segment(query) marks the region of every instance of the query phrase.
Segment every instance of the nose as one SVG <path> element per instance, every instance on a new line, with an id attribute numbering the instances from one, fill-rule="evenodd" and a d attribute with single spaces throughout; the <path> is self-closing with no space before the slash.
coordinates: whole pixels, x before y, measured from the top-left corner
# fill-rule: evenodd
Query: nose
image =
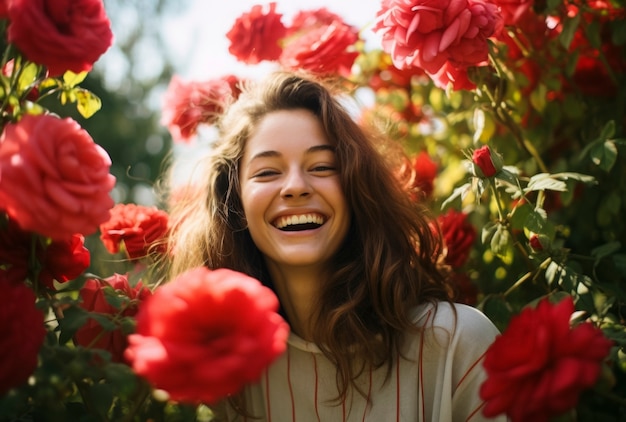
<path id="1" fill-rule="evenodd" d="M 299 169 L 292 169 L 286 174 L 282 188 L 281 192 L 281 196 L 285 198 L 289 198 L 304 197 L 309 195 L 311 191 L 311 188 L 306 177 L 302 170 L 298 168 Z"/>

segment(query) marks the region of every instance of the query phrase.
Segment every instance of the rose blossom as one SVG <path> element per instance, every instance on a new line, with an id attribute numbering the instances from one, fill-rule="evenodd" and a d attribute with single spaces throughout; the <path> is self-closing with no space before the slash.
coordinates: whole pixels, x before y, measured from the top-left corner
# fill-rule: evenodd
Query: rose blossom
<path id="1" fill-rule="evenodd" d="M 80 306 L 87 311 L 107 316 L 111 318 L 115 316 L 132 317 L 136 315 L 139 303 L 151 295 L 151 291 L 139 282 L 133 287 L 129 284 L 128 275 L 115 274 L 103 280 L 95 279 L 87 279 L 79 293 L 82 300 Z M 90 318 L 75 334 L 76 343 L 85 347 L 99 348 L 110 352 L 112 361 L 123 362 L 123 355 L 128 343 L 126 334 L 119 327 L 111 331 L 105 330 L 99 322 Z M 104 291 L 108 287 L 116 291 L 119 296 L 123 296 L 127 301 L 120 310 L 112 305 L 107 301 Z"/>
<path id="2" fill-rule="evenodd" d="M 210 270 L 204 267 L 198 267 L 181 274 L 173 281 L 158 288 L 153 295 L 141 305 L 137 318 L 137 332 L 129 337 L 130 346 L 125 353 L 134 371 L 147 379 L 155 386 L 168 392 L 173 401 L 195 403 L 199 402 L 210 403 L 236 392 L 246 383 L 256 381 L 267 366 L 285 350 L 288 327 L 285 321 L 277 314 L 278 301 L 274 293 L 255 279 L 228 269 Z"/>
<path id="3" fill-rule="evenodd" d="M 28 60 L 45 66 L 52 76 L 59 76 L 68 70 L 78 73 L 91 70 L 93 65 L 106 50 L 111 46 L 113 39 L 110 22 L 106 14 L 102 0 L 10 0 L 8 11 L 10 22 L 8 28 L 8 41 L 15 44 Z"/>
<path id="4" fill-rule="evenodd" d="M 415 172 L 415 178 L 414 185 L 425 197 L 429 197 L 432 195 L 434 188 L 434 180 L 437 174 L 438 169 L 437 165 L 426 151 L 422 151 L 416 155 L 413 160 L 412 165 Z"/>
<path id="5" fill-rule="evenodd" d="M 240 90 L 234 91 L 233 86 L 236 86 L 236 78 L 232 75 L 227 76 L 202 82 L 193 81 L 189 82 L 183 80 L 174 74 L 163 97 L 161 124 L 167 127 L 175 142 L 188 142 L 195 135 L 200 124 L 213 124 L 222 112 L 224 106 L 230 97 L 236 98 Z"/>
<path id="6" fill-rule="evenodd" d="M 390 54 L 396 67 L 403 69 L 413 67 L 421 68 L 431 75 L 437 74 L 443 65 L 448 61 L 458 67 L 476 66 L 486 62 L 488 55 L 487 39 L 496 33 L 501 26 L 501 18 L 497 6 L 489 0 L 444 0 L 440 1 L 420 0 L 408 2 L 404 0 L 383 0 L 381 8 L 378 12 L 373 30 L 382 36 L 383 49 Z"/>
<path id="7" fill-rule="evenodd" d="M 84 245 L 84 237 L 79 234 L 74 234 L 67 240 L 63 240 L 47 242 L 34 233 L 23 231 L 13 220 L 9 220 L 0 231 L 0 266 L 5 267 L 6 275 L 16 280 L 23 281 L 32 276 L 36 269 L 39 282 L 50 289 L 54 289 L 53 279 L 61 283 L 77 278 L 90 265 L 90 252 Z"/>
<path id="8" fill-rule="evenodd" d="M 109 173 L 111 161 L 105 150 L 94 142 L 90 135 L 75 121 L 70 118 L 61 119 L 50 115 L 25 115 L 19 122 L 8 124 L 0 138 L 0 207 L 25 230 L 36 232 L 56 240 L 66 240 L 76 233 L 87 235 L 95 232 L 100 224 L 109 219 L 109 210 L 114 204 L 109 194 L 115 183 L 115 177 Z"/>
<path id="9" fill-rule="evenodd" d="M 0 307 L 0 318 L 3 322 L 0 338 L 0 396 L 4 395 L 10 388 L 17 387 L 26 382 L 37 366 L 38 352 L 44 341 L 46 333 L 44 326 L 44 314 L 35 307 L 36 298 L 33 291 L 22 283 L 17 283 L 4 277 L 4 273 L 0 270 L 0 290 L 3 296 L 3 303 Z"/>
<path id="10" fill-rule="evenodd" d="M 513 422 L 529 421 L 546 422 L 553 416 L 559 415 L 576 406 L 581 392 L 593 386 L 600 374 L 602 362 L 609 352 L 612 342 L 604 336 L 601 330 L 588 322 L 570 328 L 570 318 L 574 310 L 573 298 L 569 297 L 557 304 L 552 304 L 546 299 L 542 300 L 535 309 L 529 307 L 513 318 L 504 333 L 497 337 L 486 353 L 484 364 L 488 377 L 480 389 L 481 398 L 487 402 L 483 410 L 484 416 L 491 417 L 504 413 L 508 414 Z"/>
<path id="11" fill-rule="evenodd" d="M 84 236 L 80 234 L 73 234 L 69 240 L 55 241 L 51 242 L 48 246 L 43 248 L 41 255 L 40 262 L 42 266 L 38 279 L 50 288 L 54 288 L 53 280 L 63 283 L 76 278 L 84 272 L 90 265 L 90 253 L 84 244 Z"/>
<path id="12" fill-rule="evenodd" d="M 292 20 L 291 24 L 287 29 L 286 37 L 292 36 L 301 31 L 307 31 L 318 27 L 331 25 L 335 21 L 344 21 L 341 16 L 329 11 L 327 8 L 323 7 L 318 9 L 299 11 Z"/>
<path id="13" fill-rule="evenodd" d="M 533 0 L 493 0 L 499 6 L 500 10 L 503 20 L 503 25 L 515 25 L 520 18 L 533 4 Z"/>
<path id="14" fill-rule="evenodd" d="M 149 255 L 152 251 L 162 253 L 165 249 L 166 244 L 162 242 L 168 230 L 168 213 L 157 208 L 133 204 L 117 204 L 111 211 L 111 219 L 100 226 L 100 238 L 108 251 L 112 253 L 119 252 L 122 241 L 126 252 L 131 259 L 139 259 Z"/>
<path id="15" fill-rule="evenodd" d="M 456 91 L 463 90 L 472 90 L 476 87 L 475 83 L 470 80 L 468 73 L 468 67 L 463 66 L 458 67 L 449 62 L 445 62 L 437 73 L 428 75 L 436 86 L 442 89 L 446 89 L 449 87 Z"/>
<path id="16" fill-rule="evenodd" d="M 472 166 L 473 172 L 476 177 L 493 177 L 502 167 L 501 158 L 486 145 L 485 145 L 473 151 L 472 160 Z"/>
<path id="17" fill-rule="evenodd" d="M 341 21 L 334 21 L 330 25 L 317 27 L 303 33 L 286 44 L 279 59 L 280 64 L 287 69 L 303 69 L 319 75 L 338 74 L 344 76 L 349 76 L 354 62 L 359 53 L 355 50 L 354 45 L 359 38 L 357 29 Z"/>
<path id="18" fill-rule="evenodd" d="M 10 0 L 0 0 L 0 19 L 3 19 L 8 18 L 8 4 Z"/>
<path id="19" fill-rule="evenodd" d="M 254 5 L 250 11 L 237 18 L 234 24 L 226 35 L 230 41 L 229 52 L 239 60 L 248 64 L 256 64 L 264 60 L 277 60 L 281 53 L 282 49 L 279 43 L 286 33 L 286 29 L 281 20 L 283 15 L 275 12 L 276 6 L 276 2 L 271 2 L 266 10 L 260 5 Z"/>
<path id="20" fill-rule="evenodd" d="M 467 221 L 467 214 L 451 209 L 446 214 L 440 215 L 437 219 L 440 226 L 444 241 L 446 251 L 445 262 L 454 268 L 460 267 L 466 262 L 472 246 L 476 238 L 476 230 L 472 224 Z"/>

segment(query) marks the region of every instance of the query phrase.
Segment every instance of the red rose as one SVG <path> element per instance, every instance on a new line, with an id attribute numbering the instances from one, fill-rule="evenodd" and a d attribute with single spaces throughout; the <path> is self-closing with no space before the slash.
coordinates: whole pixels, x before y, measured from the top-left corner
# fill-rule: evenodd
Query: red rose
<path id="1" fill-rule="evenodd" d="M 312 73 L 320 75 L 338 74 L 344 76 L 349 76 L 355 60 L 359 53 L 355 49 L 354 45 L 359 38 L 357 29 L 340 21 L 335 21 L 329 25 L 317 27 L 303 33 L 289 42 L 284 48 L 279 60 L 282 66 L 288 69 L 304 69 Z"/>
<path id="2" fill-rule="evenodd" d="M 112 253 L 118 253 L 122 242 L 127 254 L 130 259 L 138 259 L 148 256 L 152 252 L 163 253 L 167 244 L 163 241 L 168 230 L 168 214 L 164 211 L 160 210 L 155 207 L 150 207 L 133 204 L 117 204 L 111 211 L 111 219 L 100 226 L 101 235 L 100 237 L 107 250 Z"/>
<path id="3" fill-rule="evenodd" d="M 89 134 L 75 121 L 70 118 L 61 119 L 50 115 L 26 115 L 17 123 L 7 125 L 0 139 L 0 207 L 24 229 L 38 233 L 56 240 L 66 240 L 76 233 L 87 235 L 95 232 L 100 224 L 109 219 L 109 210 L 114 204 L 109 194 L 115 183 L 115 177 L 109 173 L 111 162 L 105 150 L 95 143 Z"/>
<path id="4" fill-rule="evenodd" d="M 455 268 L 461 267 L 466 261 L 469 255 L 472 246 L 476 238 L 476 231 L 473 225 L 467 221 L 467 214 L 451 209 L 446 214 L 440 215 L 437 219 L 441 229 L 444 241 L 444 245 L 446 250 L 445 261 L 447 264 Z"/>
<path id="5" fill-rule="evenodd" d="M 75 233 L 69 240 L 55 241 L 51 242 L 48 246 L 43 246 L 40 255 L 40 259 L 41 270 L 39 274 L 39 280 L 49 288 L 54 289 L 53 280 L 62 283 L 76 278 L 84 272 L 90 265 L 90 252 L 84 245 L 84 236 Z"/>
<path id="6" fill-rule="evenodd" d="M 470 0 L 448 1 L 417 0 L 409 2 L 402 0 L 383 0 L 381 8 L 378 12 L 373 30 L 382 36 L 383 49 L 390 54 L 397 68 L 419 67 L 434 76 L 448 60 L 457 67 L 464 67 L 478 65 L 486 61 L 488 56 L 487 38 L 497 33 L 501 25 L 501 18 L 497 6 L 488 0 Z"/>
<path id="7" fill-rule="evenodd" d="M 592 323 L 583 323 L 570 328 L 570 318 L 574 310 L 573 301 L 570 297 L 554 305 L 544 298 L 535 309 L 527 308 L 512 319 L 506 331 L 495 340 L 486 353 L 484 364 L 488 377 L 481 387 L 480 395 L 486 402 L 483 412 L 485 416 L 490 417 L 504 413 L 508 414 L 513 422 L 530 421 L 542 422 L 561 414 L 576 406 L 581 392 L 593 386 L 599 376 L 602 362 L 609 352 L 612 344 Z"/>
<path id="8" fill-rule="evenodd" d="M 137 318 L 137 332 L 129 337 L 130 346 L 125 353 L 136 373 L 146 378 L 155 386 L 168 392 L 172 400 L 191 403 L 201 402 L 212 403 L 230 394 L 236 393 L 244 384 L 256 381 L 267 366 L 285 350 L 288 326 L 277 312 L 278 301 L 273 292 L 258 281 L 241 273 L 226 269 L 210 270 L 203 266 L 183 273 L 173 281 L 158 288 L 153 295 L 141 305 Z"/>
<path id="9" fill-rule="evenodd" d="M 463 90 L 472 90 L 476 87 L 475 83 L 470 80 L 468 74 L 468 67 L 466 66 L 457 67 L 449 62 L 445 62 L 438 72 L 434 74 L 430 74 L 431 79 L 436 86 L 442 89 L 446 89 L 449 87 L 456 91 Z"/>
<path id="10" fill-rule="evenodd" d="M 3 19 L 8 18 L 8 6 L 9 0 L 0 0 L 0 19 Z"/>
<path id="11" fill-rule="evenodd" d="M 286 37 L 294 35 L 301 31 L 308 31 L 315 27 L 327 26 L 336 21 L 343 21 L 342 17 L 329 11 L 326 7 L 320 9 L 300 11 L 293 17 L 291 24 L 287 29 Z"/>
<path id="12" fill-rule="evenodd" d="M 80 306 L 87 311 L 107 316 L 112 319 L 116 316 L 132 317 L 136 315 L 138 310 L 138 303 L 144 300 L 151 295 L 151 291 L 140 282 L 134 287 L 130 286 L 127 275 L 116 274 L 103 280 L 95 279 L 87 279 L 79 293 L 82 300 Z M 112 361 L 119 362 L 124 362 L 124 351 L 128 344 L 127 337 L 120 327 L 111 331 L 105 330 L 99 322 L 90 318 L 75 334 L 76 343 L 85 347 L 102 349 L 110 352 Z M 107 302 L 104 291 L 105 288 L 113 288 L 119 296 L 126 298 L 126 304 L 121 308 L 116 308 Z"/>
<path id="13" fill-rule="evenodd" d="M 53 280 L 64 282 L 74 279 L 80 275 L 90 265 L 90 252 L 84 245 L 84 237 L 79 234 L 74 234 L 67 240 L 53 241 L 48 243 L 36 234 L 22 230 L 13 220 L 9 220 L 0 231 L 0 266 L 4 266 L 7 275 L 16 280 L 23 281 L 32 276 L 35 269 L 38 273 L 38 281 L 50 289 L 54 289 Z M 28 268 L 33 265 L 37 268 Z"/>
<path id="14" fill-rule="evenodd" d="M 501 159 L 486 145 L 474 150 L 472 157 L 473 168 L 473 172 L 476 177 L 493 177 L 502 167 Z"/>
<path id="15" fill-rule="evenodd" d="M 0 270 L 0 290 L 3 296 L 3 303 L 0 307 L 0 318 L 3 322 L 0 338 L 0 396 L 4 395 L 10 388 L 17 387 L 26 382 L 37 366 L 39 350 L 44 342 L 46 331 L 44 327 L 44 314 L 35 307 L 36 298 L 33 291 L 22 283 L 16 283 L 5 278 L 3 272 Z"/>
<path id="16" fill-rule="evenodd" d="M 515 25 L 523 14 L 532 6 L 534 0 L 493 0 L 499 6 L 502 16 L 504 25 Z"/>
<path id="17" fill-rule="evenodd" d="M 256 64 L 264 60 L 277 60 L 281 53 L 282 49 L 279 43 L 286 33 L 286 29 L 281 20 L 283 14 L 275 13 L 276 5 L 275 1 L 268 4 L 269 10 L 264 11 L 263 5 L 254 5 L 250 12 L 243 14 L 237 18 L 233 26 L 226 35 L 230 41 L 229 52 L 239 60 L 248 64 Z"/>
<path id="18" fill-rule="evenodd" d="M 10 20 L 8 28 L 8 42 L 15 44 L 28 60 L 45 66 L 52 76 L 59 76 L 68 70 L 78 73 L 91 70 L 93 65 L 106 50 L 111 46 L 113 39 L 110 22 L 106 14 L 102 0 L 10 0 L 8 12 Z"/>
<path id="19" fill-rule="evenodd" d="M 167 127 L 175 142 L 188 142 L 197 132 L 198 126 L 203 123 L 208 124 L 214 123 L 223 110 L 224 106 L 230 97 L 237 98 L 240 89 L 234 90 L 238 83 L 232 75 L 204 82 L 186 82 L 174 75 L 163 98 L 161 124 Z"/>
<path id="20" fill-rule="evenodd" d="M 434 188 L 434 180 L 437 174 L 438 169 L 437 165 L 426 151 L 422 151 L 417 154 L 413 160 L 412 166 L 415 172 L 415 178 L 414 185 L 418 190 L 422 192 L 424 196 L 429 197 L 432 195 Z"/>

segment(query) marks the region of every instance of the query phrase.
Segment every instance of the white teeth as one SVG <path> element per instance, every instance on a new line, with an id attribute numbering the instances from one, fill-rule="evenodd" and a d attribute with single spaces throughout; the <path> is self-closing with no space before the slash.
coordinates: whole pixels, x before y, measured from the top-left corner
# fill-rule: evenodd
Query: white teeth
<path id="1" fill-rule="evenodd" d="M 278 219 L 276 223 L 276 227 L 280 229 L 290 225 L 313 223 L 320 225 L 324 224 L 324 219 L 321 215 L 313 214 L 305 214 L 301 215 L 295 215 L 282 217 Z"/>

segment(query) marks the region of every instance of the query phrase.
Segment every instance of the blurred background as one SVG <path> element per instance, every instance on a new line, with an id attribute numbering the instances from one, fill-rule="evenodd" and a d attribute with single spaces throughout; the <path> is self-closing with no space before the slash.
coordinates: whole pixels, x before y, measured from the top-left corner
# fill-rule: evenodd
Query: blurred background
<path id="1" fill-rule="evenodd" d="M 270 70 L 262 65 L 248 66 L 235 60 L 228 52 L 227 32 L 242 13 L 246 13 L 256 4 L 267 5 L 270 1 L 236 0 L 215 1 L 211 0 L 104 0 L 115 38 L 113 45 L 95 65 L 87 80 L 81 85 L 100 96 L 103 108 L 91 118 L 84 119 L 69 106 L 63 113 L 76 119 L 109 154 L 113 162 L 112 172 L 118 179 L 113 195 L 116 202 L 132 202 L 149 206 L 155 203 L 152 186 L 160 173 L 163 159 L 173 151 L 169 132 L 159 124 L 162 95 L 174 73 L 186 80 L 208 80 L 230 72 L 239 76 L 254 76 Z M 317 9 L 323 7 L 344 17 L 346 22 L 363 29 L 363 35 L 368 43 L 378 43 L 370 27 L 381 0 L 285 0 L 277 3 L 277 12 L 283 14 L 286 23 L 297 11 Z M 60 107 L 50 103 L 51 108 Z"/>

